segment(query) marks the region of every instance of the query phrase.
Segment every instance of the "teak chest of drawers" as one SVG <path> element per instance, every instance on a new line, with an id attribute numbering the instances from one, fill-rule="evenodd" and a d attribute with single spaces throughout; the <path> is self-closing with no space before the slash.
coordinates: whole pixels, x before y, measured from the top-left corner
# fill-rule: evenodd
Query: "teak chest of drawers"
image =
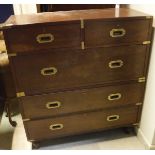
<path id="1" fill-rule="evenodd" d="M 32 142 L 69 136 L 99 131 L 116 127 L 120 127 L 137 124 L 139 121 L 144 95 L 150 52 L 152 25 L 152 16 L 147 15 L 130 9 L 109 9 L 99 10 L 93 10 L 58 12 L 11 16 L 6 22 L 3 31 L 10 63 L 16 87 L 17 97 L 18 97 L 22 116 L 28 140 Z"/>

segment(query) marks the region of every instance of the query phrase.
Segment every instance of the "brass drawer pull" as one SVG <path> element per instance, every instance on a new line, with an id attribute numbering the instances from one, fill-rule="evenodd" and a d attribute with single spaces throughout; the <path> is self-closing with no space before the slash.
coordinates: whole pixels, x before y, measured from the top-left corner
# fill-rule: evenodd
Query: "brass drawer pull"
<path id="1" fill-rule="evenodd" d="M 54 102 L 50 102 L 46 103 L 46 108 L 48 109 L 59 108 L 61 106 L 61 102 L 57 101 L 52 101 Z"/>
<path id="2" fill-rule="evenodd" d="M 64 127 L 63 124 L 54 124 L 50 125 L 49 129 L 52 130 L 59 130 L 63 128 Z"/>
<path id="3" fill-rule="evenodd" d="M 54 36 L 52 34 L 48 33 L 49 34 L 41 34 L 37 35 L 36 39 L 38 43 L 47 43 L 55 41 L 54 40 Z"/>
<path id="4" fill-rule="evenodd" d="M 57 69 L 54 67 L 47 67 L 49 68 L 44 68 L 41 70 L 41 74 L 44 76 L 51 75 L 55 75 L 57 73 Z"/>
<path id="5" fill-rule="evenodd" d="M 123 66 L 123 61 L 121 60 L 113 60 L 115 61 L 110 61 L 109 64 L 109 68 L 113 68 L 111 69 L 115 68 L 119 68 Z"/>
<path id="6" fill-rule="evenodd" d="M 112 29 L 110 32 L 110 36 L 113 37 L 123 37 L 126 33 L 125 29 L 121 28 L 119 29 Z"/>
<path id="7" fill-rule="evenodd" d="M 120 99 L 122 95 L 119 93 L 114 93 L 116 94 L 111 94 L 108 96 L 108 100 L 111 100 L 109 101 L 114 100 L 119 100 Z"/>
<path id="8" fill-rule="evenodd" d="M 115 121 L 119 119 L 121 117 L 118 115 L 111 115 L 107 117 L 107 121 Z"/>

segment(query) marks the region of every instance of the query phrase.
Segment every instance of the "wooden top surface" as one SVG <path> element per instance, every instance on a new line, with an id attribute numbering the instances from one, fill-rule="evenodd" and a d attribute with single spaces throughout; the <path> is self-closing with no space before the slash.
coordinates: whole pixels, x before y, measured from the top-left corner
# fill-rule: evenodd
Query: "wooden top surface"
<path id="1" fill-rule="evenodd" d="M 105 18 L 103 19 L 113 18 L 117 18 L 136 17 L 140 17 L 151 16 L 138 11 L 136 11 L 131 9 L 123 8 L 118 9 L 112 8 L 108 9 L 99 9 L 81 10 L 67 11 L 49 12 L 39 13 L 33 14 L 17 15 L 13 15 L 7 20 L 5 24 L 8 25 L 23 25 L 40 23 L 53 22 L 72 21 L 83 19 L 85 20 L 92 19 L 98 19 Z"/>

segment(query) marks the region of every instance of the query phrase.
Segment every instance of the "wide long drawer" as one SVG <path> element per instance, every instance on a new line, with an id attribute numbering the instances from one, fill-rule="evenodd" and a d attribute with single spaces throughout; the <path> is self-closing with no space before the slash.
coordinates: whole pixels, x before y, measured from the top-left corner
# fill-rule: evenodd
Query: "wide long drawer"
<path id="1" fill-rule="evenodd" d="M 132 84 L 118 85 L 105 87 L 88 89 L 72 91 L 63 92 L 47 94 L 42 95 L 28 96 L 20 98 L 20 105 L 22 113 L 23 119 L 40 118 L 49 116 L 54 116 L 67 114 L 72 113 L 85 111 L 89 111 L 99 109 L 129 105 L 135 105 L 143 102 L 144 86 L 144 84 L 138 83 L 134 83 Z"/>
<path id="2" fill-rule="evenodd" d="M 74 135 L 96 131 L 102 130 L 108 128 L 117 127 L 131 124 L 136 123 L 137 119 L 137 115 L 138 109 L 135 105 L 134 107 L 116 108 L 109 110 L 104 110 L 96 112 L 85 113 L 76 115 L 72 115 L 63 117 L 51 118 L 39 120 L 29 121 L 24 122 L 25 127 L 27 132 L 27 136 L 29 140 L 39 140 L 51 138 L 56 138 L 66 136 Z"/>
<path id="3" fill-rule="evenodd" d="M 145 68 L 147 64 L 146 59 L 146 55 L 148 54 L 146 50 L 147 46 L 141 45 L 135 45 L 131 46 L 111 47 L 104 48 L 100 48 L 84 50 L 58 50 L 54 51 L 49 49 L 46 53 L 31 54 L 25 55 L 19 55 L 10 58 L 10 60 L 13 70 L 16 82 L 16 87 L 18 92 L 25 92 L 27 95 L 38 94 L 41 92 L 47 93 L 56 90 L 62 90 L 68 88 L 73 88 L 84 87 L 90 85 L 101 84 L 121 81 L 136 80 L 140 77 L 145 76 Z"/>
<path id="4" fill-rule="evenodd" d="M 8 52 L 9 53 L 15 52 L 20 53 L 34 51 L 39 49 L 43 51 L 46 49 L 53 48 L 81 48 L 81 36 L 80 21 L 76 21 L 72 22 L 67 22 L 49 23 L 45 23 L 41 25 L 33 24 L 35 25 L 28 25 L 17 27 L 16 26 L 9 29 L 4 30 L 4 32 L 5 40 Z"/>
<path id="5" fill-rule="evenodd" d="M 125 20 L 127 19 L 106 21 L 101 19 L 98 20 L 88 20 L 84 21 L 85 25 L 85 46 L 88 47 L 94 47 L 107 45 L 112 44 L 110 45 L 117 44 L 115 45 L 126 43 L 126 44 L 141 43 L 144 41 L 150 40 L 150 34 L 149 32 L 151 28 L 151 21 L 153 20 L 147 19 L 138 20 L 136 19 L 131 19 Z"/>

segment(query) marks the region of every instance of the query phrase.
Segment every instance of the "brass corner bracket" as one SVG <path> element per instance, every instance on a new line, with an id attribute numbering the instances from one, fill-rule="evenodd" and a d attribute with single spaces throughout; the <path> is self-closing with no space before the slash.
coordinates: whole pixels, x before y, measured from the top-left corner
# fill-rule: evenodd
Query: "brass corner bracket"
<path id="1" fill-rule="evenodd" d="M 153 17 L 151 16 L 146 16 L 146 19 L 151 19 Z"/>
<path id="2" fill-rule="evenodd" d="M 0 24 L 0 30 L 11 28 L 13 25 L 14 24 Z"/>
<path id="3" fill-rule="evenodd" d="M 85 45 L 83 40 L 81 43 L 81 49 L 84 50 L 85 49 Z"/>
<path id="4" fill-rule="evenodd" d="M 23 122 L 30 121 L 30 119 L 23 119 Z"/>
<path id="5" fill-rule="evenodd" d="M 25 96 L 25 92 L 17 92 L 16 94 L 17 98 Z"/>
<path id="6" fill-rule="evenodd" d="M 10 53 L 9 52 L 8 57 L 13 57 L 18 55 L 15 53 Z"/>
<path id="7" fill-rule="evenodd" d="M 27 140 L 30 142 L 34 142 L 36 140 Z"/>
<path id="8" fill-rule="evenodd" d="M 140 77 L 139 79 L 138 77 L 138 82 L 145 82 L 146 80 L 146 78 L 144 77 Z"/>
<path id="9" fill-rule="evenodd" d="M 84 27 L 84 20 L 83 19 L 80 20 L 81 22 L 80 21 L 81 25 L 81 29 L 85 28 Z"/>
<path id="10" fill-rule="evenodd" d="M 151 41 L 143 41 L 143 45 L 146 45 L 151 43 Z"/>
<path id="11" fill-rule="evenodd" d="M 140 102 L 135 104 L 137 105 L 135 106 L 139 106 L 143 104 Z"/>
<path id="12" fill-rule="evenodd" d="M 139 126 L 139 123 L 134 123 L 133 126 Z"/>

